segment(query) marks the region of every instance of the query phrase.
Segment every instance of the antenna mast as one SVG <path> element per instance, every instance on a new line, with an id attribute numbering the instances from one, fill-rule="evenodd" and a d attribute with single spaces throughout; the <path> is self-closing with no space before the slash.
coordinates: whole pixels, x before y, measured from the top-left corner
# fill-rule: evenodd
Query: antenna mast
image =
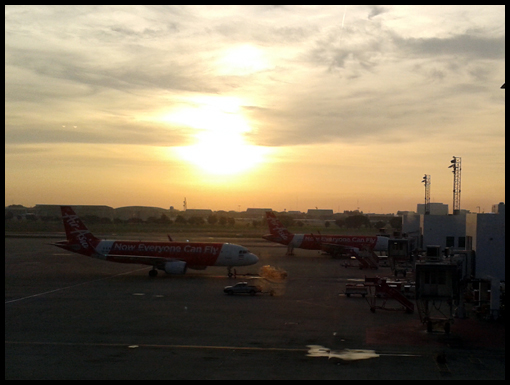
<path id="1" fill-rule="evenodd" d="M 430 175 L 425 174 L 423 178 L 422 183 L 424 183 L 425 189 L 425 215 L 429 215 L 430 213 L 430 187 L 431 179 Z"/>
<path id="2" fill-rule="evenodd" d="M 451 159 L 451 164 L 448 168 L 453 168 L 454 179 L 453 184 L 453 214 L 456 215 L 460 214 L 460 208 L 461 186 L 461 157 L 456 157 L 454 155 L 452 161 Z"/>

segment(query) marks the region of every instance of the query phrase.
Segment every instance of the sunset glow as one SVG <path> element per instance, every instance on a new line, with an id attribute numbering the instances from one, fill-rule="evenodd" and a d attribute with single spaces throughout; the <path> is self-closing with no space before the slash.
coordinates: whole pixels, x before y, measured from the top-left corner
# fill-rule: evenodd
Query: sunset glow
<path id="1" fill-rule="evenodd" d="M 505 90 L 500 88 L 505 81 L 505 5 L 355 5 L 213 6 L 203 5 L 165 6 L 44 6 L 6 5 L 5 14 L 5 203 L 29 206 L 40 204 L 179 207 L 186 196 L 189 208 L 210 208 L 214 210 L 243 210 L 253 207 L 306 211 L 312 207 L 382 213 L 414 211 L 424 198 L 422 175 L 431 175 L 431 201 L 452 206 L 452 173 L 448 166 L 452 156 L 462 157 L 462 209 L 487 212 L 505 198 Z"/>
<path id="2" fill-rule="evenodd" d="M 171 125 L 176 125 L 187 128 L 192 132 L 193 144 L 186 146 L 173 148 L 181 159 L 200 168 L 204 172 L 215 175 L 229 175 L 248 171 L 264 160 L 264 156 L 269 150 L 260 146 L 251 145 L 244 137 L 253 131 L 242 113 L 241 108 L 242 101 L 237 98 L 207 97 L 199 97 L 189 101 L 190 107 L 179 109 L 163 116 L 161 120 Z"/>
<path id="3" fill-rule="evenodd" d="M 215 175 L 230 175 L 248 171 L 263 161 L 267 149 L 247 144 L 242 136 L 239 133 L 213 132 L 203 132 L 197 135 L 197 143 L 191 146 L 181 147 L 175 149 L 182 159 L 197 166 L 206 172 Z"/>

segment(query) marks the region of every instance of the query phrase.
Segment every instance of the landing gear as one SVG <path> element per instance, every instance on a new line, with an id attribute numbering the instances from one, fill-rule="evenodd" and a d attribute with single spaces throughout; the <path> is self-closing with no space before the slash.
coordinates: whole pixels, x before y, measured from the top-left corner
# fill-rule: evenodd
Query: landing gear
<path id="1" fill-rule="evenodd" d="M 227 267 L 228 273 L 228 277 L 231 278 L 232 278 L 233 274 L 231 271 L 232 267 L 230 266 Z"/>
<path id="2" fill-rule="evenodd" d="M 158 274 L 158 270 L 157 272 L 156 268 L 153 268 L 153 269 L 149 271 L 149 277 L 153 278 L 157 276 Z"/>

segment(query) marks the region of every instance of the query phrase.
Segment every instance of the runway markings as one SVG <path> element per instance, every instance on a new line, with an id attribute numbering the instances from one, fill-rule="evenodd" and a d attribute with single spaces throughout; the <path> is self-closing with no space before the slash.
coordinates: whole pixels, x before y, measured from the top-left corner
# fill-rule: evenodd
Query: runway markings
<path id="1" fill-rule="evenodd" d="M 167 344 L 143 344 L 109 343 L 77 342 L 53 342 L 31 341 L 5 341 L 5 345 L 12 345 L 67 346 L 94 347 L 122 347 L 130 349 L 145 348 L 172 349 L 191 349 L 214 350 L 246 351 L 263 352 L 292 352 L 305 353 L 309 354 L 311 345 L 308 345 L 307 348 L 290 348 L 268 347 L 227 346 L 203 345 L 189 345 Z M 415 357 L 422 357 L 422 354 L 415 354 L 395 352 L 381 352 L 377 353 L 372 350 L 363 352 L 371 352 L 373 355 L 382 356 Z M 353 349 L 345 349 L 346 351 L 357 352 L 361 352 L 361 350 Z"/>
<path id="2" fill-rule="evenodd" d="M 106 343 L 99 343 L 61 342 L 22 341 L 5 341 L 5 344 L 16 345 L 37 345 L 41 346 L 45 345 L 50 346 L 72 346 L 105 347 L 125 347 L 130 349 L 137 348 L 154 348 L 177 349 L 199 349 L 222 350 L 229 350 L 236 351 L 234 350 L 251 351 L 273 351 L 296 352 L 307 352 L 309 349 L 289 348 L 254 347 L 232 346 L 223 346 L 201 345 L 175 345 L 171 344 L 167 345 L 163 344 L 136 344 Z"/>
<path id="3" fill-rule="evenodd" d="M 147 270 L 149 268 L 145 267 L 143 268 L 134 270 L 102 278 L 90 281 L 83 282 L 78 284 L 60 288 L 40 293 L 20 298 L 7 301 L 5 301 L 5 305 L 6 304 L 17 302 L 28 299 L 37 297 L 56 292 L 84 285 L 90 283 L 96 282 L 120 276 L 129 274 L 143 270 Z"/>

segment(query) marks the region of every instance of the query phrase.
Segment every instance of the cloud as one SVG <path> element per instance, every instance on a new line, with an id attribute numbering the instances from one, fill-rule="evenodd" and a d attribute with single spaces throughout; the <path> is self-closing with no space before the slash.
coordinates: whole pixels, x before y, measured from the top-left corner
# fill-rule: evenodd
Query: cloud
<path id="1" fill-rule="evenodd" d="M 59 166 L 101 169 L 106 181 L 125 162 L 128 179 L 157 181 L 149 190 L 166 189 L 160 201 L 167 205 L 168 189 L 180 195 L 190 188 L 209 198 L 219 191 L 208 193 L 200 185 L 202 177 L 192 178 L 189 165 L 174 156 L 174 148 L 193 144 L 201 130 L 234 130 L 252 145 L 273 147 L 271 153 L 276 159 L 257 180 L 264 179 L 263 200 L 271 207 L 266 191 L 289 176 L 293 191 L 303 191 L 302 178 L 317 181 L 309 186 L 322 186 L 324 178 L 345 184 L 327 189 L 331 196 L 348 189 L 351 197 L 374 189 L 358 177 L 377 167 L 380 176 L 403 158 L 419 154 L 419 159 L 407 172 L 421 174 L 424 163 L 448 162 L 453 145 L 458 154 L 483 169 L 504 159 L 504 92 L 498 88 L 504 83 L 505 66 L 504 45 L 505 39 L 504 6 L 343 6 L 333 5 L 143 6 L 47 6 L 6 5 L 5 13 L 5 139 L 7 188 L 23 180 L 28 186 L 35 177 L 54 175 L 58 179 L 63 174 Z M 243 183 L 249 191 L 235 195 L 256 203 L 254 197 L 263 184 Z M 300 197 L 300 202 L 331 202 L 318 187 L 310 198 Z M 128 201 L 133 199 L 132 182 L 115 191 L 129 191 Z M 80 183 L 97 186 L 97 174 L 92 182 L 84 177 Z M 281 189 L 282 203 L 294 193 Z M 42 150 L 46 156 L 58 154 L 42 165 Z M 105 195 L 101 184 L 100 200 Z M 182 188 L 175 191 L 176 180 Z"/>
<path id="2" fill-rule="evenodd" d="M 163 143 L 170 146 L 182 144 L 192 130 L 137 119 L 138 113 L 156 113 L 183 103 L 182 96 L 196 93 L 223 96 L 245 93 L 252 100 L 243 112 L 250 120 L 253 131 L 246 134 L 252 142 L 261 145 L 291 145 L 345 141 L 391 140 L 409 125 L 419 125 L 421 130 L 430 130 L 429 125 L 448 118 L 445 107 L 428 101 L 443 97 L 458 98 L 467 92 L 483 93 L 487 86 L 469 83 L 474 80 L 480 82 L 496 76 L 504 59 L 504 36 L 492 35 L 490 30 L 475 25 L 459 34 L 453 26 L 450 33 L 429 37 L 411 36 L 394 27 L 399 9 L 376 6 L 365 7 L 349 7 L 343 28 L 344 7 L 249 7 L 173 7 L 150 6 L 124 7 L 38 7 L 32 8 L 11 6 L 6 9 L 6 142 L 58 140 L 91 143 L 99 141 L 126 143 Z M 272 59 L 262 71 L 222 74 L 215 66 L 228 49 L 248 42 Z M 19 121 L 22 109 L 31 104 L 33 114 L 27 127 L 20 128 L 9 119 Z M 78 120 L 79 130 L 62 133 L 61 124 Z M 45 109 L 50 110 L 55 121 L 43 116 Z M 35 23 L 24 23 L 27 17 L 32 17 Z M 111 127 L 107 131 L 96 127 Z"/>
<path id="3" fill-rule="evenodd" d="M 189 129 L 168 129 L 157 125 L 140 122 L 128 124 L 115 124 L 102 121 L 93 123 L 89 122 L 84 122 L 83 126 L 74 126 L 68 127 L 64 125 L 60 128 L 45 127 L 40 125 L 30 127 L 26 125 L 22 128 L 10 125 L 5 127 L 5 141 L 11 144 L 32 144 L 55 143 L 65 144 L 69 143 L 92 144 L 126 144 L 141 145 L 164 146 L 178 146 L 190 144 Z"/>
<path id="4" fill-rule="evenodd" d="M 368 17 L 369 20 L 388 11 L 386 8 L 378 5 L 371 5 L 369 6 L 370 10 Z"/>
<path id="5" fill-rule="evenodd" d="M 505 36 L 476 36 L 478 35 L 469 31 L 463 34 L 442 38 L 408 38 L 406 39 L 395 36 L 393 37 L 395 45 L 404 52 L 412 56 L 425 57 L 454 57 L 466 60 L 496 60 L 505 58 Z"/>

